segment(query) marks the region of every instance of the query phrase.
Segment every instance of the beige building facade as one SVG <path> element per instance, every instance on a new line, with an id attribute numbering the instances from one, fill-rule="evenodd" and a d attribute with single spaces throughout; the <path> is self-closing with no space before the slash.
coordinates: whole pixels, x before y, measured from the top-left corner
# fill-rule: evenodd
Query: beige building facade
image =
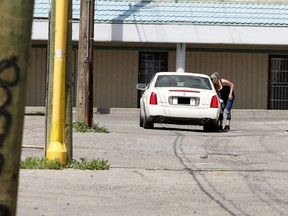
<path id="1" fill-rule="evenodd" d="M 216 71 L 220 73 L 222 77 L 232 81 L 235 85 L 236 98 L 234 108 L 243 109 L 274 109 L 268 102 L 274 99 L 268 94 L 271 87 L 269 83 L 269 77 L 271 77 L 271 57 L 276 56 L 283 60 L 281 64 L 278 61 L 279 71 L 283 65 L 287 65 L 287 52 L 283 46 L 279 47 L 261 47 L 241 46 L 206 46 L 192 45 L 188 44 L 186 50 L 186 55 L 185 72 L 200 72 L 208 75 Z M 141 68 L 140 53 L 142 52 L 154 54 L 161 53 L 167 53 L 167 71 L 175 71 L 176 67 L 176 44 L 162 44 L 160 47 L 155 44 L 150 44 L 146 46 L 142 44 L 128 44 L 116 43 L 114 44 L 96 44 L 94 52 L 94 74 L 93 91 L 94 99 L 93 106 L 101 108 L 134 108 L 138 107 L 139 93 L 135 87 L 139 81 L 140 66 Z M 47 59 L 47 48 L 43 45 L 32 46 L 27 89 L 26 106 L 45 106 L 46 95 Z M 74 97 L 77 91 L 76 83 L 77 65 L 77 48 L 73 48 Z"/>
<path id="2" fill-rule="evenodd" d="M 288 109 L 288 3 L 283 0 L 274 1 L 270 0 L 213 0 L 209 1 L 167 0 L 137 0 L 133 1 L 125 0 L 114 1 L 106 0 L 97 0 L 95 10 L 94 34 L 93 85 L 93 106 L 99 108 L 135 108 L 139 106 L 139 98 L 141 94 L 136 88 L 136 83 L 148 83 L 153 75 L 159 71 L 175 71 L 182 69 L 187 72 L 195 72 L 209 74 L 218 71 L 222 77 L 234 82 L 236 98 L 233 108 L 244 109 Z M 47 57 L 48 19 L 49 3 L 39 0 L 36 9 L 32 32 L 32 43 L 26 102 L 26 106 L 46 106 L 47 85 Z M 75 5 L 74 12 L 75 18 L 72 24 L 72 31 L 73 49 L 71 66 L 74 80 L 73 85 L 73 105 L 77 94 L 77 82 L 79 26 L 79 1 L 74 1 Z"/>

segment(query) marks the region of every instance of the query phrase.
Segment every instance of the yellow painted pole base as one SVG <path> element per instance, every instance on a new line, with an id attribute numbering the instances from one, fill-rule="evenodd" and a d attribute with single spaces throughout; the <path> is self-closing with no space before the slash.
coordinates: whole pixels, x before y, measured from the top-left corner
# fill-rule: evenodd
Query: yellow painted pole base
<path id="1" fill-rule="evenodd" d="M 52 142 L 51 142 L 48 149 L 47 148 L 47 152 L 46 156 L 48 160 L 52 160 L 59 159 L 61 163 L 65 164 L 66 166 L 67 162 L 67 152 L 66 148 L 64 144 L 56 141 Z"/>

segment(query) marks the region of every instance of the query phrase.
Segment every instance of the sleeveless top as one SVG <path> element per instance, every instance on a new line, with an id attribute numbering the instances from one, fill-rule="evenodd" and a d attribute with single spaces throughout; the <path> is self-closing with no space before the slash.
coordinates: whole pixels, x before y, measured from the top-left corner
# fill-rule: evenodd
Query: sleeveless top
<path id="1" fill-rule="evenodd" d="M 221 80 L 220 78 L 220 82 L 222 86 L 222 88 L 218 91 L 221 97 L 221 99 L 224 101 L 225 105 L 228 100 L 229 99 L 230 87 L 228 86 L 223 85 L 222 81 Z M 232 93 L 233 99 L 235 95 L 234 94 L 234 90 Z"/>

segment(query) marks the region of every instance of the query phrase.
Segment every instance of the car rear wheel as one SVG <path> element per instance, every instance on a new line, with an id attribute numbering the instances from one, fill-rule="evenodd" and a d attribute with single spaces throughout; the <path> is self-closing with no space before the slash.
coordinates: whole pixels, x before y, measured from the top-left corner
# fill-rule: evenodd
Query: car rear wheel
<path id="1" fill-rule="evenodd" d="M 146 129 L 153 129 L 154 127 L 154 122 L 153 121 L 149 121 L 146 116 L 146 113 L 143 121 L 143 128 Z"/>
<path id="2" fill-rule="evenodd" d="M 141 115 L 141 111 L 140 113 L 139 118 L 139 126 L 142 127 L 143 127 L 143 119 Z"/>
<path id="3" fill-rule="evenodd" d="M 218 132 L 218 125 L 216 124 L 208 124 L 203 126 L 203 130 L 207 132 Z"/>

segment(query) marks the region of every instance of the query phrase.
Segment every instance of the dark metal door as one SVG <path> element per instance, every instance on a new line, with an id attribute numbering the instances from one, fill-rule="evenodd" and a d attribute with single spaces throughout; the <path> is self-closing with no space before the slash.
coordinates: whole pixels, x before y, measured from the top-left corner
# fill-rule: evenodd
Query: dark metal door
<path id="1" fill-rule="evenodd" d="M 155 73 L 162 71 L 167 71 L 168 69 L 168 53 L 166 52 L 140 52 L 139 55 L 139 83 L 143 83 L 148 84 Z"/>
<path id="2" fill-rule="evenodd" d="M 139 68 L 138 79 L 138 83 L 143 83 L 148 84 L 156 72 L 164 72 L 168 70 L 168 52 L 140 52 L 139 55 Z M 139 91 L 138 92 L 138 108 L 139 106 L 139 100 L 143 92 Z"/>
<path id="3" fill-rule="evenodd" d="M 287 110 L 288 108 L 288 56 L 270 56 L 270 62 L 269 60 L 270 65 L 269 70 L 269 99 L 268 108 L 274 110 Z"/>

